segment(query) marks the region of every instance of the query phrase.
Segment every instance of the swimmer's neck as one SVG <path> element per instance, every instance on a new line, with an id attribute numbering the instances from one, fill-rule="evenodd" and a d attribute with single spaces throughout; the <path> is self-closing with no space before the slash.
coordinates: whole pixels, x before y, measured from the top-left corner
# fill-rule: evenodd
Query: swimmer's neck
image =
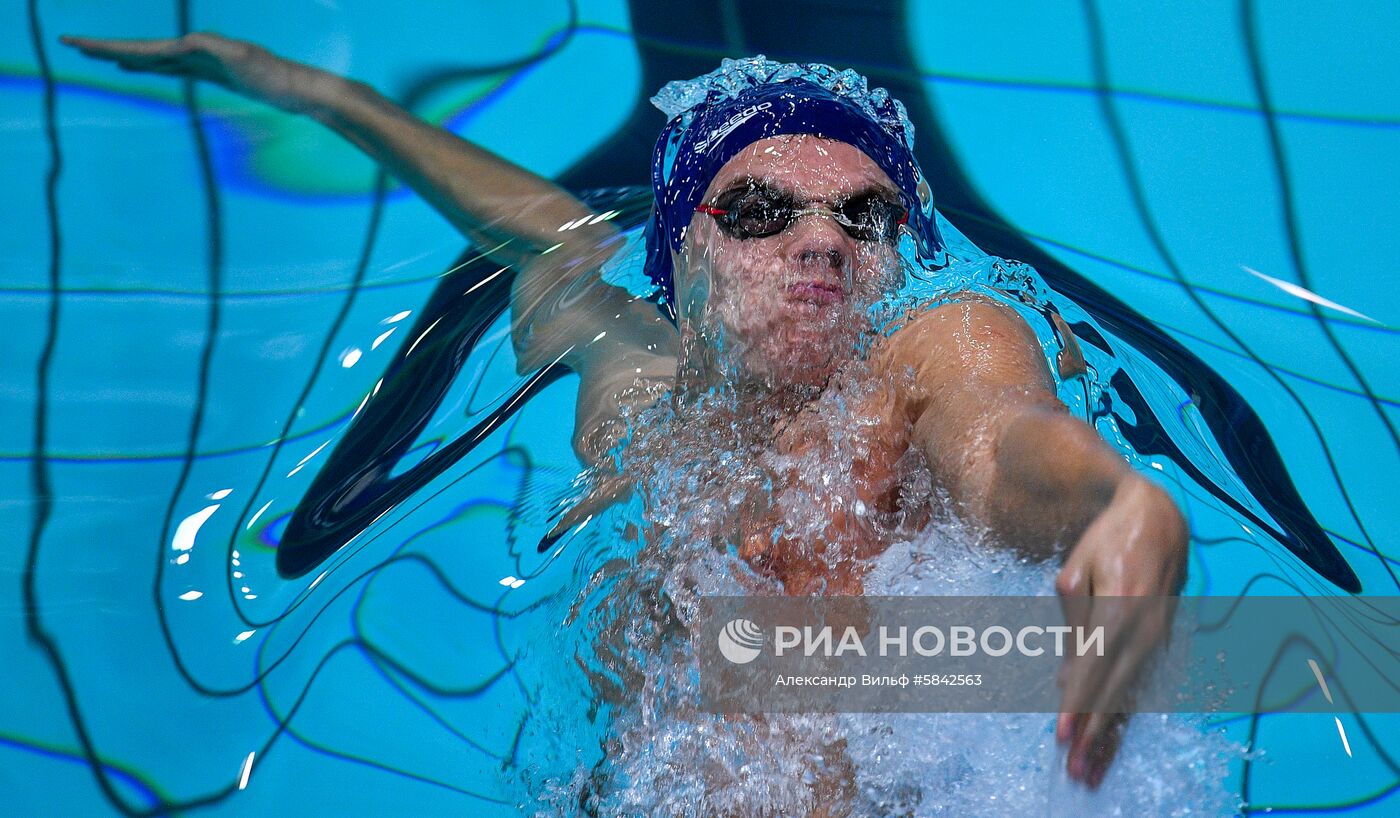
<path id="1" fill-rule="evenodd" d="M 726 413 L 762 424 L 780 424 L 798 415 L 827 389 L 829 381 L 813 384 L 775 383 L 769 380 L 757 378 L 735 381 L 723 379 L 682 378 L 678 379 L 676 395 L 679 404 L 693 410 L 708 411 L 722 408 Z"/>

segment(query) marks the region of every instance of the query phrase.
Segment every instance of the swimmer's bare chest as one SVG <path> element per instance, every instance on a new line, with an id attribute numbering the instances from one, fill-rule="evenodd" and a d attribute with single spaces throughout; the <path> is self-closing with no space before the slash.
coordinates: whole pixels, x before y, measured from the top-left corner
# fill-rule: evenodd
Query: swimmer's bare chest
<path id="1" fill-rule="evenodd" d="M 837 415 L 806 408 L 780 427 L 773 441 L 774 453 L 787 462 L 825 464 L 820 468 L 797 468 L 776 476 L 771 506 L 764 513 L 741 521 L 740 554 L 754 569 L 778 580 L 787 594 L 860 594 L 865 561 L 889 547 L 896 532 L 924 526 L 929 516 L 927 495 L 911 491 L 911 470 L 925 469 L 925 482 L 932 478 L 920 453 L 914 448 L 911 424 L 905 414 L 898 384 L 882 383 L 868 389 Z M 817 400 L 811 406 L 830 406 L 832 402 Z M 794 530 L 805 532 L 797 538 L 786 533 Z M 794 525 L 794 518 L 812 523 Z"/>

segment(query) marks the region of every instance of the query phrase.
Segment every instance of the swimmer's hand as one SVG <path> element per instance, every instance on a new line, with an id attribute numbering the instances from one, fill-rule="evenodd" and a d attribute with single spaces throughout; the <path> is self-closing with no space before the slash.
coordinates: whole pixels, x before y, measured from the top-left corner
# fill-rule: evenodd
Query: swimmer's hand
<path id="1" fill-rule="evenodd" d="M 112 62 L 127 71 L 170 75 L 209 82 L 293 113 L 305 113 L 315 108 L 316 90 L 335 77 L 310 66 L 284 59 L 255 44 L 210 33 L 191 33 L 178 38 L 158 39 L 104 39 L 70 36 L 60 37 L 61 42 L 77 49 L 87 56 Z"/>
<path id="2" fill-rule="evenodd" d="M 914 441 L 922 446 L 935 481 L 965 518 L 987 526 L 1002 543 L 1035 557 L 1050 557 L 1055 543 L 1074 543 L 1056 583 L 1072 625 L 1104 625 L 1106 650 L 1122 644 L 1106 661 L 1077 661 L 1066 666 L 1060 676 L 1064 690 L 1056 737 L 1069 744 L 1068 773 L 1093 788 L 1101 782 L 1117 748 L 1124 716 L 1111 714 L 1127 698 L 1147 659 L 1166 640 L 1169 604 L 1124 604 L 1127 597 L 1168 598 L 1178 593 L 1186 571 L 1187 526 L 1167 493 L 1136 472 L 1087 424 L 1071 415 L 1059 400 L 1037 334 L 1010 309 L 980 296 L 961 294 L 949 302 L 911 317 L 872 358 L 879 364 L 913 376 L 903 400 L 914 423 Z M 1082 356 L 1072 355 L 1060 361 L 1062 377 L 1082 373 Z M 1062 321 L 1056 326 L 1069 345 L 1072 335 Z"/>
<path id="3" fill-rule="evenodd" d="M 1125 704 L 1145 666 L 1169 636 L 1175 598 L 1186 576 L 1187 525 L 1167 493 L 1140 475 L 1131 472 L 1120 481 L 1108 506 L 1090 522 L 1068 557 L 1056 581 L 1070 626 L 1103 626 L 1108 657 L 1087 656 L 1068 659 L 1061 672 L 1062 708 L 1056 727 L 1057 741 L 1069 744 L 1068 775 L 1095 789 L 1101 782 L 1118 748 L 1126 713 L 1090 712 L 1107 702 Z"/>

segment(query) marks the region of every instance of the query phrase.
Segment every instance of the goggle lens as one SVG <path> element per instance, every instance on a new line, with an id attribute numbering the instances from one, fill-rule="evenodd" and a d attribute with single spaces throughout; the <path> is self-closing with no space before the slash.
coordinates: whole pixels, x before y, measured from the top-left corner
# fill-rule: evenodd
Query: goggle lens
<path id="1" fill-rule="evenodd" d="M 829 212 L 847 234 L 860 241 L 875 241 L 893 243 L 897 238 L 899 227 L 908 221 L 908 209 L 877 194 L 869 194 L 842 202 L 833 207 L 801 207 L 790 199 L 759 190 L 753 190 L 742 193 L 721 207 L 702 205 L 696 210 L 711 215 L 733 236 L 740 239 L 761 238 L 775 235 L 786 229 L 799 218 L 810 213 Z"/>

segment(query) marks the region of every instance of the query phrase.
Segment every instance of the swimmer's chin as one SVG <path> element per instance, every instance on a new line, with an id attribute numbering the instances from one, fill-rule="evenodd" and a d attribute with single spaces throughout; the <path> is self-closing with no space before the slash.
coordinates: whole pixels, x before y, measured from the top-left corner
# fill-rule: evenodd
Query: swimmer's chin
<path id="1" fill-rule="evenodd" d="M 836 369 L 836 362 L 833 356 L 820 345 L 815 343 L 800 349 L 798 354 L 785 356 L 778 360 L 772 361 L 762 368 L 767 380 L 775 386 L 786 387 L 819 387 L 827 382 Z"/>

